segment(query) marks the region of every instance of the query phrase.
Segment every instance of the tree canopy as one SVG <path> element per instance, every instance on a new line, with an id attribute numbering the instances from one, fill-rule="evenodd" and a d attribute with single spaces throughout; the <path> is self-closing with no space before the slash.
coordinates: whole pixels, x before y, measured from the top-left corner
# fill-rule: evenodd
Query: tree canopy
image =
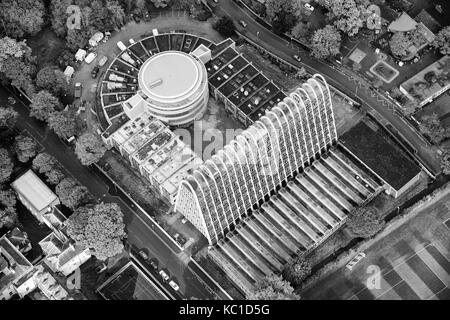
<path id="1" fill-rule="evenodd" d="M 357 209 L 349 215 L 347 222 L 347 226 L 349 231 L 356 237 L 369 238 L 373 236 L 383 229 L 385 222 L 380 216 L 377 209 L 373 207 L 364 207 Z"/>
<path id="2" fill-rule="evenodd" d="M 61 182 L 61 181 L 65 176 L 61 170 L 61 166 L 57 160 L 52 156 L 47 153 L 43 152 L 37 155 L 33 160 L 32 165 L 33 170 L 45 175 L 47 182 L 51 184 L 56 185 Z"/>
<path id="3" fill-rule="evenodd" d="M 14 109 L 10 108 L 8 108 L 0 107 L 0 129 L 6 128 L 10 128 L 14 126 L 17 120 L 19 115 Z"/>
<path id="4" fill-rule="evenodd" d="M 104 154 L 106 152 L 106 148 L 101 140 L 97 135 L 90 133 L 85 133 L 79 137 L 76 143 L 75 152 L 82 164 L 87 166 L 97 162 Z"/>
<path id="5" fill-rule="evenodd" d="M 9 180 L 10 176 L 11 175 L 13 171 L 14 165 L 9 153 L 6 149 L 2 148 L 0 148 L 0 183 L 3 183 Z"/>
<path id="6" fill-rule="evenodd" d="M 20 162 L 27 162 L 37 154 L 38 145 L 37 144 L 35 140 L 30 137 L 23 135 L 19 135 L 15 137 L 14 147 L 17 157 Z"/>
<path id="7" fill-rule="evenodd" d="M 322 59 L 332 56 L 338 55 L 340 49 L 341 41 L 341 36 L 338 30 L 332 26 L 328 25 L 323 28 L 315 31 L 311 40 L 311 45 L 312 49 L 311 53 L 315 58 Z"/>
<path id="8" fill-rule="evenodd" d="M 55 96 L 61 97 L 66 94 L 70 93 L 70 88 L 65 76 L 64 73 L 55 66 L 46 66 L 39 71 L 36 76 L 36 85 L 39 89 L 48 91 Z"/>
<path id="9" fill-rule="evenodd" d="M 259 282 L 256 285 L 255 291 L 247 298 L 250 300 L 299 300 L 300 298 L 294 291 L 293 287 L 290 285 L 288 281 L 283 280 L 281 276 L 271 275 L 264 278 Z"/>
<path id="10" fill-rule="evenodd" d="M 0 77 L 12 82 L 11 84 L 24 90 L 29 95 L 33 94 L 34 88 L 32 77 L 35 73 L 35 58 L 31 55 L 32 53 L 31 49 L 27 46 L 25 41 L 17 41 L 14 39 L 8 37 L 0 38 Z"/>
<path id="11" fill-rule="evenodd" d="M 410 54 L 409 49 L 411 45 L 410 39 L 408 35 L 406 33 L 402 32 L 395 32 L 389 41 L 389 44 L 392 54 L 400 58 L 404 58 L 408 56 Z"/>
<path id="12" fill-rule="evenodd" d="M 221 18 L 215 23 L 214 22 L 213 28 L 223 36 L 226 37 L 231 37 L 235 35 L 235 32 L 236 28 L 232 19 L 227 16 L 225 16 Z"/>
<path id="13" fill-rule="evenodd" d="M 125 229 L 125 225 L 123 221 L 123 215 L 119 206 L 114 203 L 103 203 L 90 207 L 82 207 L 76 210 L 72 216 L 67 220 L 67 231 L 69 236 L 76 241 L 76 243 L 84 247 L 88 247 L 93 255 L 100 260 L 105 260 L 122 252 L 123 248 L 122 240 L 126 237 Z"/>
<path id="14" fill-rule="evenodd" d="M 419 127 L 420 131 L 427 136 L 428 136 L 433 143 L 438 144 L 445 139 L 450 137 L 450 130 L 442 126 L 441 122 L 437 114 L 433 113 L 434 114 L 422 116 Z"/>
<path id="15" fill-rule="evenodd" d="M 445 148 L 443 153 L 441 161 L 441 167 L 443 171 L 442 172 L 446 175 L 450 175 L 450 150 L 449 148 Z"/>
<path id="16" fill-rule="evenodd" d="M 22 38 L 26 34 L 33 35 L 40 31 L 44 23 L 45 10 L 43 0 L 2 0 L 0 3 L 0 21 L 4 21 L 0 26 L 1 29 L 3 27 L 7 35 L 16 38 Z"/>
<path id="17" fill-rule="evenodd" d="M 346 0 L 335 0 L 331 1 L 325 1 L 324 5 L 329 11 L 328 16 L 329 18 L 337 28 L 350 36 L 355 36 L 364 25 L 364 24 L 372 13 L 367 9 L 369 3 L 364 1 Z"/>
<path id="18" fill-rule="evenodd" d="M 47 121 L 51 114 L 57 110 L 61 110 L 62 106 L 58 99 L 49 92 L 45 90 L 42 90 L 36 94 L 32 99 L 30 106 L 31 111 L 30 112 L 30 116 L 43 121 Z"/>
<path id="19" fill-rule="evenodd" d="M 76 133 L 76 125 L 75 116 L 72 112 L 66 111 L 62 111 L 58 112 L 52 112 L 48 119 L 48 124 L 49 128 L 53 130 L 59 138 L 68 138 L 72 136 Z"/>
<path id="20" fill-rule="evenodd" d="M 438 48 L 441 54 L 446 55 L 450 54 L 450 26 L 447 26 L 440 30 L 436 36 L 435 41 L 434 39 L 433 46 L 436 48 Z"/>
<path id="21" fill-rule="evenodd" d="M 301 257 L 297 257 L 293 259 L 286 264 L 282 272 L 282 275 L 285 280 L 290 282 L 292 285 L 296 286 L 300 285 L 305 278 L 310 275 L 311 271 L 311 267 L 308 261 Z"/>
<path id="22" fill-rule="evenodd" d="M 55 191 L 59 198 L 62 204 L 69 208 L 73 210 L 88 203 L 92 200 L 92 197 L 86 188 L 86 187 L 79 185 L 74 179 L 70 178 L 65 178 L 56 186 Z"/>

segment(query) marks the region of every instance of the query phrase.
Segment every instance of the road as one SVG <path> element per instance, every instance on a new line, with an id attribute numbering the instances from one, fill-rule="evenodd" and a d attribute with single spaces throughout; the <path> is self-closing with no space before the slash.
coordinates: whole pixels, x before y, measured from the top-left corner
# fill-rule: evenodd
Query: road
<path id="1" fill-rule="evenodd" d="M 210 299 L 212 288 L 206 288 L 197 278 L 190 266 L 185 265 L 189 260 L 181 254 L 175 254 L 171 249 L 151 228 L 151 221 L 142 213 L 132 208 L 128 201 L 123 200 L 114 189 L 110 182 L 92 169 L 81 165 L 71 148 L 60 141 L 58 137 L 41 122 L 29 117 L 29 111 L 27 105 L 23 103 L 15 95 L 16 103 L 12 106 L 20 115 L 16 125 L 20 131 L 27 130 L 42 146 L 46 152 L 54 156 L 63 166 L 69 175 L 74 177 L 96 197 L 105 202 L 115 202 L 121 207 L 126 225 L 128 237 L 127 239 L 128 247 L 137 250 L 147 248 L 150 256 L 158 259 L 160 268 L 166 268 L 170 274 L 180 286 L 180 291 L 185 298 L 195 297 L 201 299 Z M 13 95 L 0 86 L 0 107 L 9 105 L 7 98 Z"/>
<path id="2" fill-rule="evenodd" d="M 436 173 L 440 172 L 440 162 L 437 155 L 417 132 L 400 116 L 395 112 L 391 102 L 382 95 L 378 94 L 366 86 L 359 80 L 346 75 L 327 63 L 313 58 L 306 51 L 302 49 L 293 42 L 291 43 L 279 37 L 254 20 L 251 14 L 231 0 L 220 0 L 219 4 L 215 7 L 215 15 L 222 16 L 227 15 L 233 19 L 239 32 L 248 37 L 273 54 L 297 66 L 304 66 L 307 71 L 312 74 L 317 73 L 324 75 L 328 82 L 333 86 L 352 98 L 360 99 L 369 107 L 375 110 L 397 130 L 417 151 L 417 155 L 426 166 Z M 303 60 L 301 64 L 292 57 L 296 54 Z M 242 20 L 248 24 L 244 29 L 238 22 Z"/>

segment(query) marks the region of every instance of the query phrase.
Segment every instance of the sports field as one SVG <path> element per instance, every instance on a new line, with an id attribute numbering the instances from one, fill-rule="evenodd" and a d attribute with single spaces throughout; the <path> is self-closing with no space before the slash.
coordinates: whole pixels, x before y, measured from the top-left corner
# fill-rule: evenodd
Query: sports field
<path id="1" fill-rule="evenodd" d="M 131 261 L 105 282 L 98 290 L 101 296 L 107 300 L 168 300 L 153 283 L 150 279 L 145 276 Z"/>
<path id="2" fill-rule="evenodd" d="M 333 273 L 306 290 L 302 294 L 303 299 L 337 299 L 380 300 L 450 300 L 450 230 L 446 225 L 450 215 L 450 193 L 442 199 L 419 212 L 416 216 L 402 225 L 374 244 L 366 252 L 366 257 L 359 262 L 351 271 L 344 267 Z"/>

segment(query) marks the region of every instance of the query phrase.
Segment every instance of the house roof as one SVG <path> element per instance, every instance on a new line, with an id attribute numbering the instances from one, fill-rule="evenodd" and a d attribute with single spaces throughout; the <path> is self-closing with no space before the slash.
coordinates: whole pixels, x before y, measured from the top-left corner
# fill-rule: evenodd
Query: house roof
<path id="1" fill-rule="evenodd" d="M 391 23 L 388 27 L 389 30 L 395 32 L 405 32 L 410 31 L 415 29 L 417 25 L 417 22 L 407 14 L 404 12 L 402 15 L 392 22 Z"/>
<path id="2" fill-rule="evenodd" d="M 31 170 L 29 170 L 17 179 L 11 184 L 12 188 L 28 201 L 36 210 L 40 211 L 51 205 L 58 198 L 36 174 Z"/>

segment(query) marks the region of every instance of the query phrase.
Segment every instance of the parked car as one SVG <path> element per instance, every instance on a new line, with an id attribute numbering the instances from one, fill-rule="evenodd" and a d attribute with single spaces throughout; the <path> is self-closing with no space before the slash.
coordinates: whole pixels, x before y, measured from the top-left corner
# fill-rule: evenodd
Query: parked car
<path id="1" fill-rule="evenodd" d="M 107 60 L 108 62 L 108 58 L 107 56 L 103 56 L 103 58 L 102 56 L 98 62 L 98 66 L 101 67 L 106 64 Z"/>
<path id="2" fill-rule="evenodd" d="M 247 27 L 247 23 L 245 21 L 241 20 L 240 19 L 239 24 L 241 24 L 245 29 Z"/>
<path id="3" fill-rule="evenodd" d="M 88 65 L 89 64 L 96 58 L 97 54 L 96 52 L 92 52 L 90 53 L 86 56 L 85 61 Z"/>
<path id="4" fill-rule="evenodd" d="M 301 61 L 301 59 L 298 55 L 294 55 L 293 58 L 299 62 Z"/>
<path id="5" fill-rule="evenodd" d="M 185 48 L 189 48 L 191 44 L 192 40 L 191 38 L 188 38 L 185 43 L 185 47 L 184 45 Z"/>
<path id="6" fill-rule="evenodd" d="M 105 263 L 102 263 L 98 266 L 97 266 L 95 270 L 98 274 L 103 272 L 103 271 L 107 270 L 107 267 Z"/>
<path id="7" fill-rule="evenodd" d="M 157 259 L 151 259 L 150 264 L 153 269 L 156 270 L 158 269 L 158 264 L 156 260 Z"/>
<path id="8" fill-rule="evenodd" d="M 82 94 L 82 86 L 80 82 L 76 82 L 78 83 L 75 83 L 75 88 L 74 97 L 76 98 L 80 98 Z"/>
<path id="9" fill-rule="evenodd" d="M 346 266 L 347 269 L 352 270 L 353 268 L 359 261 L 365 257 L 365 253 L 363 252 L 359 252 Z"/>
<path id="10" fill-rule="evenodd" d="M 94 78 L 94 80 L 97 76 L 99 71 L 99 66 L 96 66 L 92 69 L 91 74 L 92 78 Z"/>
<path id="11" fill-rule="evenodd" d="M 181 222 L 184 224 L 188 221 L 186 218 L 183 218 Z"/>
<path id="12" fill-rule="evenodd" d="M 72 137 L 66 138 L 67 143 L 72 144 L 74 141 L 75 143 L 75 136 L 70 136 Z"/>
<path id="13" fill-rule="evenodd" d="M 148 260 L 149 258 L 147 254 L 144 250 L 140 250 L 138 253 L 140 257 L 144 259 L 144 260 Z"/>
<path id="14" fill-rule="evenodd" d="M 179 290 L 179 286 L 178 285 L 175 281 L 171 280 L 169 283 L 170 286 L 176 291 L 178 291 Z"/>
<path id="15" fill-rule="evenodd" d="M 168 275 L 164 270 L 160 270 L 159 273 L 164 281 L 168 281 L 169 280 L 169 276 Z"/>

